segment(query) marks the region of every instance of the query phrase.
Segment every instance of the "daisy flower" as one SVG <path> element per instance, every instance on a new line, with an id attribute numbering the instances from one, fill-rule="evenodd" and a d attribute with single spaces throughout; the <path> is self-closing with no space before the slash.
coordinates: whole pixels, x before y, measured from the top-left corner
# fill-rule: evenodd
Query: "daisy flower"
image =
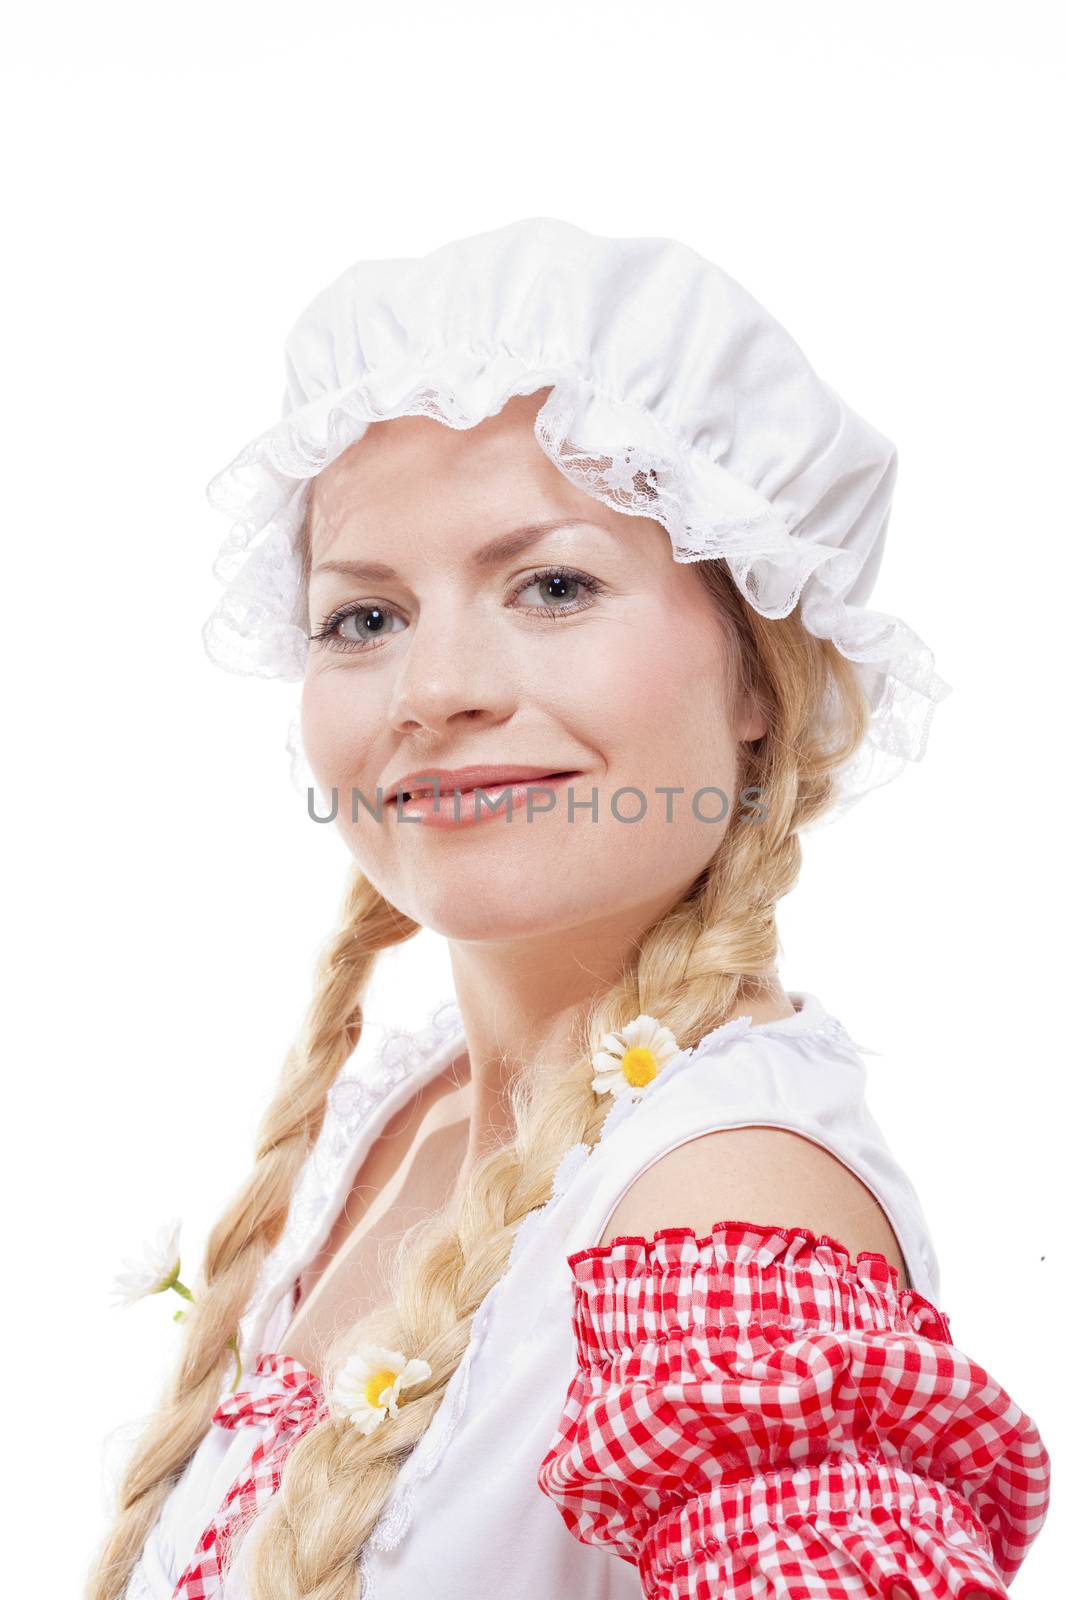
<path id="1" fill-rule="evenodd" d="M 189 1297 L 184 1285 L 180 1285 L 178 1277 L 180 1266 L 179 1241 L 182 1220 L 175 1218 L 160 1227 L 154 1241 L 145 1241 L 141 1258 L 124 1258 L 124 1264 L 129 1270 L 116 1276 L 111 1287 L 117 1303 L 131 1305 L 149 1295 L 175 1288 Z"/>
<path id="2" fill-rule="evenodd" d="M 677 1041 L 669 1029 L 647 1014 L 641 1014 L 616 1033 L 605 1034 L 601 1040 L 600 1048 L 593 1056 L 593 1088 L 599 1094 L 610 1092 L 615 1098 L 628 1092 L 639 1098 L 659 1073 L 679 1052 Z"/>
<path id="3" fill-rule="evenodd" d="M 423 1359 L 407 1359 L 401 1352 L 373 1344 L 365 1344 L 358 1347 L 347 1359 L 336 1376 L 329 1395 L 329 1405 L 332 1415 L 352 1421 L 361 1434 L 370 1435 L 388 1415 L 396 1416 L 403 1388 L 431 1377 L 431 1368 Z"/>

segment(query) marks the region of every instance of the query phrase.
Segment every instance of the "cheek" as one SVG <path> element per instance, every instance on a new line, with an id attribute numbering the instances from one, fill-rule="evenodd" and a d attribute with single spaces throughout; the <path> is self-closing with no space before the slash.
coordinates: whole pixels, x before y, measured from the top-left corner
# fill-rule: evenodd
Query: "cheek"
<path id="1" fill-rule="evenodd" d="M 311 673 L 305 680 L 301 700 L 301 728 L 302 740 L 309 764 L 322 790 L 344 786 L 354 774 L 362 770 L 373 744 L 375 729 L 381 725 L 366 697 L 354 704 L 351 686 L 343 672 Z"/>
<path id="2" fill-rule="evenodd" d="M 614 750 L 627 767 L 643 770 L 657 781 L 679 781 L 728 762 L 732 746 L 722 665 L 708 639 L 706 625 L 692 637 L 680 630 L 649 642 L 648 632 L 638 635 L 628 631 L 620 640 L 621 648 L 599 651 L 584 662 L 580 675 L 585 703 L 595 706 L 608 752 Z"/>

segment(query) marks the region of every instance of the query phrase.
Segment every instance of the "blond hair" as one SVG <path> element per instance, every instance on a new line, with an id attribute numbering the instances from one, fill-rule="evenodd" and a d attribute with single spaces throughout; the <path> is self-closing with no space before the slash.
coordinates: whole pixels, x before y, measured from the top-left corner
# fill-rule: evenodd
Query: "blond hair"
<path id="1" fill-rule="evenodd" d="M 360 1552 L 381 1511 L 401 1463 L 423 1435 L 466 1348 L 474 1313 L 506 1269 L 515 1232 L 523 1218 L 549 1200 L 558 1162 L 571 1145 L 596 1143 L 607 1105 L 591 1088 L 590 1059 L 602 1034 L 647 1011 L 669 1027 L 683 1049 L 736 1013 L 749 987 L 775 974 L 778 952 L 776 904 L 796 883 L 802 854 L 797 832 L 833 803 L 836 772 L 864 739 L 868 708 L 855 670 L 831 643 L 808 634 L 796 609 L 783 619 L 764 619 L 740 594 L 724 562 L 697 563 L 726 634 L 733 704 L 750 695 L 768 724 L 766 734 L 738 749 L 737 794 L 757 789 L 766 816 L 756 825 L 734 806 L 714 858 L 669 911 L 645 933 L 627 969 L 585 1016 L 575 1059 L 517 1075 L 510 1093 L 514 1137 L 482 1157 L 446 1212 L 409 1231 L 393 1271 L 391 1302 L 354 1323 L 331 1348 L 330 1359 L 366 1339 L 425 1357 L 433 1376 L 407 1393 L 395 1420 L 365 1437 L 344 1421 L 323 1420 L 303 1437 L 287 1458 L 280 1487 L 243 1547 L 243 1577 L 254 1600 L 358 1600 Z M 277 1092 L 258 1129 L 252 1173 L 210 1233 L 196 1302 L 183 1329 L 182 1356 L 161 1404 L 136 1446 L 120 1483 L 117 1518 L 94 1563 L 86 1600 L 117 1600 L 168 1493 L 194 1454 L 233 1368 L 229 1339 L 246 1309 L 265 1259 L 283 1231 L 295 1179 L 323 1124 L 328 1090 L 359 1041 L 365 991 L 378 953 L 416 934 L 419 925 L 398 911 L 355 868 L 337 931 L 323 953 L 302 1034 L 286 1059 Z"/>

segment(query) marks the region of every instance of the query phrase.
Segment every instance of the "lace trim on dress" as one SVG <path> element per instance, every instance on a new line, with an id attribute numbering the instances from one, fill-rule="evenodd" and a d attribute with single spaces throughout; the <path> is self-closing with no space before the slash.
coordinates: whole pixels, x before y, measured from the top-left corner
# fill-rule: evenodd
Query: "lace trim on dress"
<path id="1" fill-rule="evenodd" d="M 283 1234 L 264 1263 L 253 1298 L 241 1322 L 241 1349 L 258 1356 L 262 1327 L 280 1296 L 292 1282 L 310 1244 L 326 1223 L 334 1221 L 326 1215 L 342 1169 L 350 1156 L 358 1135 L 385 1097 L 410 1078 L 451 1040 L 461 1034 L 462 1023 L 458 1007 L 453 1000 L 443 1000 L 435 1007 L 426 1026 L 414 1033 L 399 1027 L 388 1030 L 378 1050 L 369 1060 L 355 1052 L 329 1090 L 323 1125 L 313 1149 L 306 1158 L 295 1187 Z"/>

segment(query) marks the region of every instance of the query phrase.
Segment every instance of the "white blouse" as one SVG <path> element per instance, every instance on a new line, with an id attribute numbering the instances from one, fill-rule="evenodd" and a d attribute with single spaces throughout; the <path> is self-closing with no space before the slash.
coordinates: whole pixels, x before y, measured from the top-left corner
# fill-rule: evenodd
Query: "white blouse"
<path id="1" fill-rule="evenodd" d="M 574 1368 L 570 1254 L 596 1245 L 616 1206 L 633 1181 L 666 1152 L 702 1134 L 729 1127 L 768 1126 L 792 1130 L 827 1148 L 870 1189 L 892 1225 L 914 1289 L 937 1305 L 940 1291 L 939 1266 L 916 1191 L 892 1154 L 865 1101 L 866 1053 L 811 993 L 792 992 L 793 1017 L 757 1025 L 742 1016 L 715 1029 L 661 1072 L 639 1099 L 621 1098 L 611 1107 L 596 1145 L 570 1148 L 557 1167 L 551 1200 L 519 1225 L 507 1270 L 477 1310 L 468 1347 L 427 1430 L 404 1462 L 361 1556 L 362 1600 L 468 1600 L 475 1593 L 500 1593 L 512 1600 L 642 1600 L 638 1570 L 608 1551 L 577 1541 L 537 1482 L 538 1467 L 550 1445 Z M 374 1138 L 402 1104 L 467 1048 L 457 1005 L 450 999 L 437 1004 L 421 1033 L 390 1032 L 379 1049 L 358 1047 L 331 1091 L 321 1135 L 303 1167 L 284 1234 L 267 1262 L 240 1330 L 245 1390 L 259 1355 L 277 1348 L 292 1317 L 295 1281 L 321 1249 Z M 126 1590 L 126 1600 L 169 1600 L 194 1547 L 265 1431 L 257 1424 L 228 1429 L 213 1424 L 162 1508 Z M 223 1591 L 227 1600 L 247 1600 L 239 1554 Z"/>

